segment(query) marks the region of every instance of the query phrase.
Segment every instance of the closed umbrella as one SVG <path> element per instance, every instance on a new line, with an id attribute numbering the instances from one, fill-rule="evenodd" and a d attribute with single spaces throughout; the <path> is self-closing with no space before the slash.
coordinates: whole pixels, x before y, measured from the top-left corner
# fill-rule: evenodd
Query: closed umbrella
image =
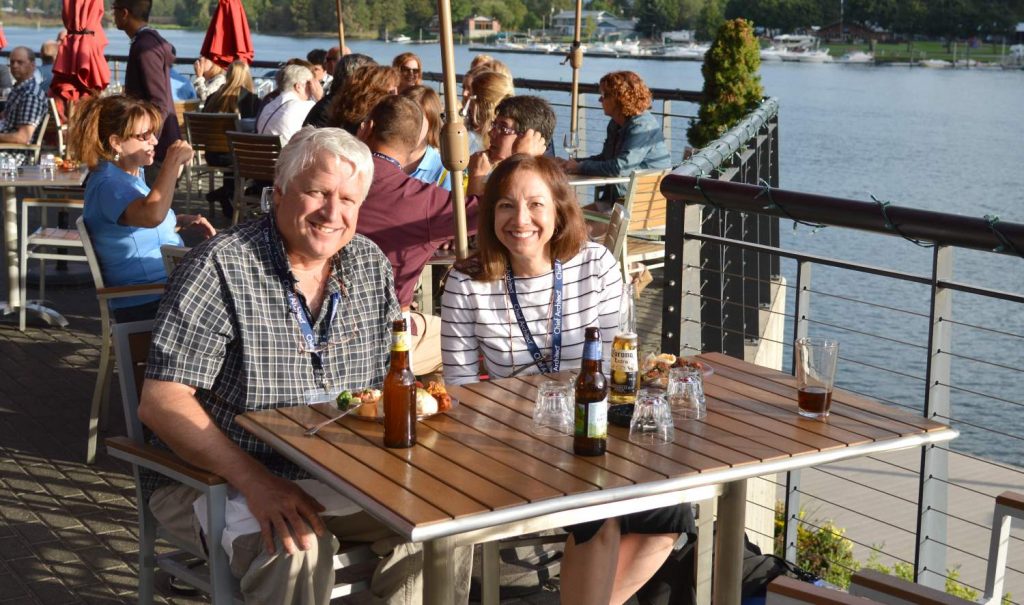
<path id="1" fill-rule="evenodd" d="M 442 128 L 441 143 L 442 162 L 451 174 L 453 207 L 455 215 L 456 251 L 457 258 L 462 259 L 468 255 L 468 242 L 465 203 L 465 190 L 461 185 L 463 181 L 463 172 L 468 164 L 469 155 L 468 146 L 468 132 L 462 119 L 458 101 L 460 97 L 456 88 L 456 77 L 450 0 L 438 0 L 439 29 L 441 46 L 444 98 L 445 102 L 445 123 Z"/>
<path id="2" fill-rule="evenodd" d="M 108 40 L 101 26 L 101 22 L 104 12 L 104 0 L 63 0 L 62 19 L 68 35 L 60 42 L 53 69 L 53 77 L 50 90 L 53 97 L 63 100 L 66 104 L 104 89 L 110 81 L 110 72 L 104 53 Z"/>
<path id="3" fill-rule="evenodd" d="M 5 35 L 3 31 L 2 24 L 0 24 L 0 49 L 6 48 L 8 44 Z"/>
<path id="4" fill-rule="evenodd" d="M 572 70 L 571 103 L 570 130 L 572 140 L 576 142 L 578 123 L 579 71 L 583 61 L 583 54 L 581 46 L 582 12 L 582 0 L 576 0 L 574 28 L 574 39 L 568 57 Z"/>
<path id="5" fill-rule="evenodd" d="M 344 55 L 345 43 L 342 0 L 336 0 L 336 10 L 338 26 L 339 50 Z"/>
<path id="6" fill-rule="evenodd" d="M 219 0 L 206 34 L 200 54 L 222 67 L 227 68 L 234 60 L 241 60 L 251 64 L 254 57 L 254 50 L 247 18 L 241 0 Z"/>

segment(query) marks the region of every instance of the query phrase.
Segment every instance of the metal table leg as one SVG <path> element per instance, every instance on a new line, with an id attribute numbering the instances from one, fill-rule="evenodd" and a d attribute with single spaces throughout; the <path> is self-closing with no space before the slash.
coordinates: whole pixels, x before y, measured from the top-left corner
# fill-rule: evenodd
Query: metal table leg
<path id="1" fill-rule="evenodd" d="M 741 598 L 742 571 L 744 543 L 746 496 L 746 479 L 727 483 L 719 500 L 714 559 L 713 602 L 717 605 L 740 605 Z"/>
<path id="2" fill-rule="evenodd" d="M 424 605 L 450 605 L 455 602 L 454 579 L 454 567 L 451 563 L 454 551 L 454 541 L 450 538 L 440 538 L 423 543 L 424 560 L 423 571 L 423 581 Z"/>

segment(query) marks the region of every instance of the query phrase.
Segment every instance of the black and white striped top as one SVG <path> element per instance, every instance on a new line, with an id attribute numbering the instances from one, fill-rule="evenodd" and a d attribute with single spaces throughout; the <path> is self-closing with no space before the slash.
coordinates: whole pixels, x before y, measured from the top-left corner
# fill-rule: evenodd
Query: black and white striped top
<path id="1" fill-rule="evenodd" d="M 532 361 L 514 315 L 503 278 L 492 281 L 476 281 L 454 269 L 448 277 L 442 300 L 441 343 L 445 382 L 449 384 L 476 382 L 480 373 L 479 356 L 483 354 L 490 378 L 506 377 Z M 582 251 L 563 265 L 564 295 L 561 370 L 574 369 L 581 365 L 585 327 L 600 326 L 604 347 L 604 357 L 609 359 L 611 342 L 618 328 L 622 280 L 616 260 L 603 245 L 589 242 Z M 542 353 L 550 355 L 553 271 L 539 276 L 516 279 L 516 289 L 525 319 Z M 520 374 L 532 374 L 540 372 L 535 365 Z"/>

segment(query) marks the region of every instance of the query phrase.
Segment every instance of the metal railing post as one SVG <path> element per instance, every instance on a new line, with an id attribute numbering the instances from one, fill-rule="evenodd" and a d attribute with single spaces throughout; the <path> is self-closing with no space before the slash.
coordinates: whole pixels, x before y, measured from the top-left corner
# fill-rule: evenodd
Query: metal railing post
<path id="1" fill-rule="evenodd" d="M 684 261 L 684 235 L 686 207 L 685 203 L 668 201 L 666 207 L 665 263 L 663 269 L 664 286 L 662 308 L 662 330 L 661 351 L 681 352 L 681 341 L 683 295 Z"/>
<path id="2" fill-rule="evenodd" d="M 784 558 L 788 561 L 795 563 L 797 558 L 797 542 L 800 506 L 800 471 L 791 471 L 786 474 L 786 486 L 784 507 Z M 794 311 L 794 327 L 793 342 L 800 338 L 808 336 L 810 312 L 812 264 L 808 261 L 802 261 L 797 264 L 796 295 Z M 795 360 L 791 355 L 791 373 L 795 373 Z"/>
<path id="3" fill-rule="evenodd" d="M 671 122 L 671 99 L 664 99 L 662 102 L 662 129 L 663 137 L 670 159 L 672 155 Z M 673 166 L 676 162 L 672 162 Z"/>
<path id="4" fill-rule="evenodd" d="M 918 583 L 938 589 L 944 588 L 946 571 L 947 519 L 945 512 L 948 508 L 948 453 L 944 447 L 930 445 L 922 448 L 919 482 L 917 541 L 915 556 L 915 578 Z M 951 362 L 949 352 L 952 346 L 952 292 L 940 286 L 940 282 L 953 278 L 953 248 L 949 246 L 936 246 L 934 250 L 932 278 L 931 306 L 928 339 L 929 349 L 927 364 L 924 417 L 947 424 L 951 418 L 950 385 Z"/>

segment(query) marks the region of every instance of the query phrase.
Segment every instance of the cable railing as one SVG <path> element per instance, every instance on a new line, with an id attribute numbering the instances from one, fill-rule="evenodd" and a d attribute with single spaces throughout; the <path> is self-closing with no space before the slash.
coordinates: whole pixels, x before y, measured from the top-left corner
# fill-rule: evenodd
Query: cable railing
<path id="1" fill-rule="evenodd" d="M 1020 419 L 1020 384 L 1024 368 L 1021 267 L 1014 265 L 995 286 L 954 274 L 953 259 L 976 254 L 981 262 L 1002 263 L 1024 250 L 1024 225 L 913 209 L 872 202 L 826 197 L 778 189 L 778 179 L 751 178 L 742 158 L 768 145 L 764 118 L 748 120 L 682 164 L 662 184 L 669 203 L 662 311 L 662 351 L 720 351 L 743 359 L 760 346 L 775 346 L 788 362 L 793 339 L 812 333 L 841 339 L 842 366 L 838 386 L 954 426 L 962 437 L 948 445 L 927 446 L 914 452 L 880 456 L 791 473 L 785 477 L 785 556 L 795 561 L 797 528 L 821 529 L 829 519 L 800 514 L 802 509 L 832 515 L 863 563 L 875 558 L 913 564 L 917 581 L 941 589 L 952 571 L 960 584 L 977 589 L 983 585 L 994 496 L 1008 488 L 1024 492 L 1024 423 Z M 841 242 L 825 253 L 811 253 L 758 234 L 763 221 L 780 220 L 838 234 L 827 242 Z M 1024 594 L 1024 554 L 1015 531 L 1005 585 L 1015 602 Z M 891 262 L 863 262 L 851 246 L 870 247 L 881 238 L 893 250 Z M 904 258 L 927 245 L 926 268 L 905 271 Z M 758 298 L 766 278 L 754 269 L 767 265 L 771 292 L 787 300 Z M 782 321 L 786 327 L 769 335 L 764 322 Z"/>

